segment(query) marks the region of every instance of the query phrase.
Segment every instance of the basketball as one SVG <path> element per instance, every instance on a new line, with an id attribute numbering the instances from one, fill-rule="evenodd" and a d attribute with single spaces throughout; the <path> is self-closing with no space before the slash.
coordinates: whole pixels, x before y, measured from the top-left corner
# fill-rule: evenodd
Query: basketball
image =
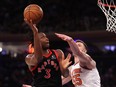
<path id="1" fill-rule="evenodd" d="M 41 7 L 39 5 L 35 4 L 32 4 L 28 5 L 24 10 L 24 14 L 23 12 L 24 16 L 24 20 L 25 19 L 28 21 L 32 20 L 33 23 L 36 24 L 40 22 L 42 20 L 43 16 L 43 11 Z"/>

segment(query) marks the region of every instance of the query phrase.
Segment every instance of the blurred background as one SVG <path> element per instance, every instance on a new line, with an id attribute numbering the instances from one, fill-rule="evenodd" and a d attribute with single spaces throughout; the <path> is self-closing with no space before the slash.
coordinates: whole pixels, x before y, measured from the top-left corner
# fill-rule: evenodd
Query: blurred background
<path id="1" fill-rule="evenodd" d="M 98 6 L 97 4 L 97 0 L 11 0 L 1 0 L 0 7 L 1 10 L 0 15 L 0 87 L 20 87 L 21 84 L 31 84 L 32 79 L 31 78 L 31 74 L 24 60 L 25 56 L 29 53 L 29 49 L 28 48 L 30 40 L 30 35 L 29 35 L 31 31 L 27 25 L 25 23 L 23 19 L 23 14 L 24 8 L 28 5 L 33 3 L 37 4 L 41 6 L 44 12 L 44 16 L 41 22 L 37 25 L 39 28 L 40 32 L 45 32 L 50 40 L 50 48 L 55 49 L 59 48 L 63 50 L 65 54 L 66 53 L 68 52 L 68 44 L 65 42 L 57 38 L 54 34 L 54 32 L 63 33 L 68 35 L 72 37 L 76 40 L 76 39 L 80 39 L 87 43 L 89 50 L 88 52 L 93 58 L 97 63 L 97 67 L 99 71 L 101 77 L 101 81 L 102 87 L 116 87 L 116 38 L 116 34 L 113 32 L 107 32 L 106 29 L 106 18 L 104 14 Z M 64 87 L 74 87 L 70 81 L 68 84 L 64 85 Z"/>

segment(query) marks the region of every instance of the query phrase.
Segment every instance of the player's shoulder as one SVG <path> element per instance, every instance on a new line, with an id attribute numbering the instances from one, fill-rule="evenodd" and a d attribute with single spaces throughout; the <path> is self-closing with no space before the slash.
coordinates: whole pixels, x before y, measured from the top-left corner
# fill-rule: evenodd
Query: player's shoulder
<path id="1" fill-rule="evenodd" d="M 56 53 L 57 51 L 57 54 L 61 55 L 65 53 L 60 49 L 55 49 Z"/>
<path id="2" fill-rule="evenodd" d="M 60 57 L 60 60 L 63 56 L 64 58 L 64 54 L 62 50 L 60 49 L 55 49 L 55 51 L 59 59 Z"/>
<path id="3" fill-rule="evenodd" d="M 27 54 L 26 58 L 33 58 L 34 56 L 34 54 Z"/>
<path id="4" fill-rule="evenodd" d="M 57 52 L 64 52 L 60 49 L 56 49 Z"/>

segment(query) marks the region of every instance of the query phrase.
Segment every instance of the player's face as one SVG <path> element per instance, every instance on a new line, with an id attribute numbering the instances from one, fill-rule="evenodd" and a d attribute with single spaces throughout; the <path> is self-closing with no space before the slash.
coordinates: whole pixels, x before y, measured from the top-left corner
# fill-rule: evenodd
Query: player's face
<path id="1" fill-rule="evenodd" d="M 85 52 L 87 52 L 86 48 L 82 42 L 76 42 L 77 46 L 78 46 L 80 51 Z"/>
<path id="2" fill-rule="evenodd" d="M 49 48 L 49 40 L 45 34 L 43 33 L 39 33 L 40 40 L 42 45 L 42 48 L 45 49 Z"/>

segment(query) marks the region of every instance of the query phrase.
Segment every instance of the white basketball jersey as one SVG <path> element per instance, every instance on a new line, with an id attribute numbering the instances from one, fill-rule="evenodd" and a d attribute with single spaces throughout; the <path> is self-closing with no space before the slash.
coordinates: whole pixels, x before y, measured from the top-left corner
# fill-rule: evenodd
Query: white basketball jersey
<path id="1" fill-rule="evenodd" d="M 76 86 L 74 87 L 100 87 L 101 86 L 100 83 L 100 78 L 97 68 L 92 69 L 92 70 L 85 69 L 80 66 L 78 62 L 77 64 L 75 64 L 69 67 L 70 75 L 72 79 L 72 83 Z"/>

